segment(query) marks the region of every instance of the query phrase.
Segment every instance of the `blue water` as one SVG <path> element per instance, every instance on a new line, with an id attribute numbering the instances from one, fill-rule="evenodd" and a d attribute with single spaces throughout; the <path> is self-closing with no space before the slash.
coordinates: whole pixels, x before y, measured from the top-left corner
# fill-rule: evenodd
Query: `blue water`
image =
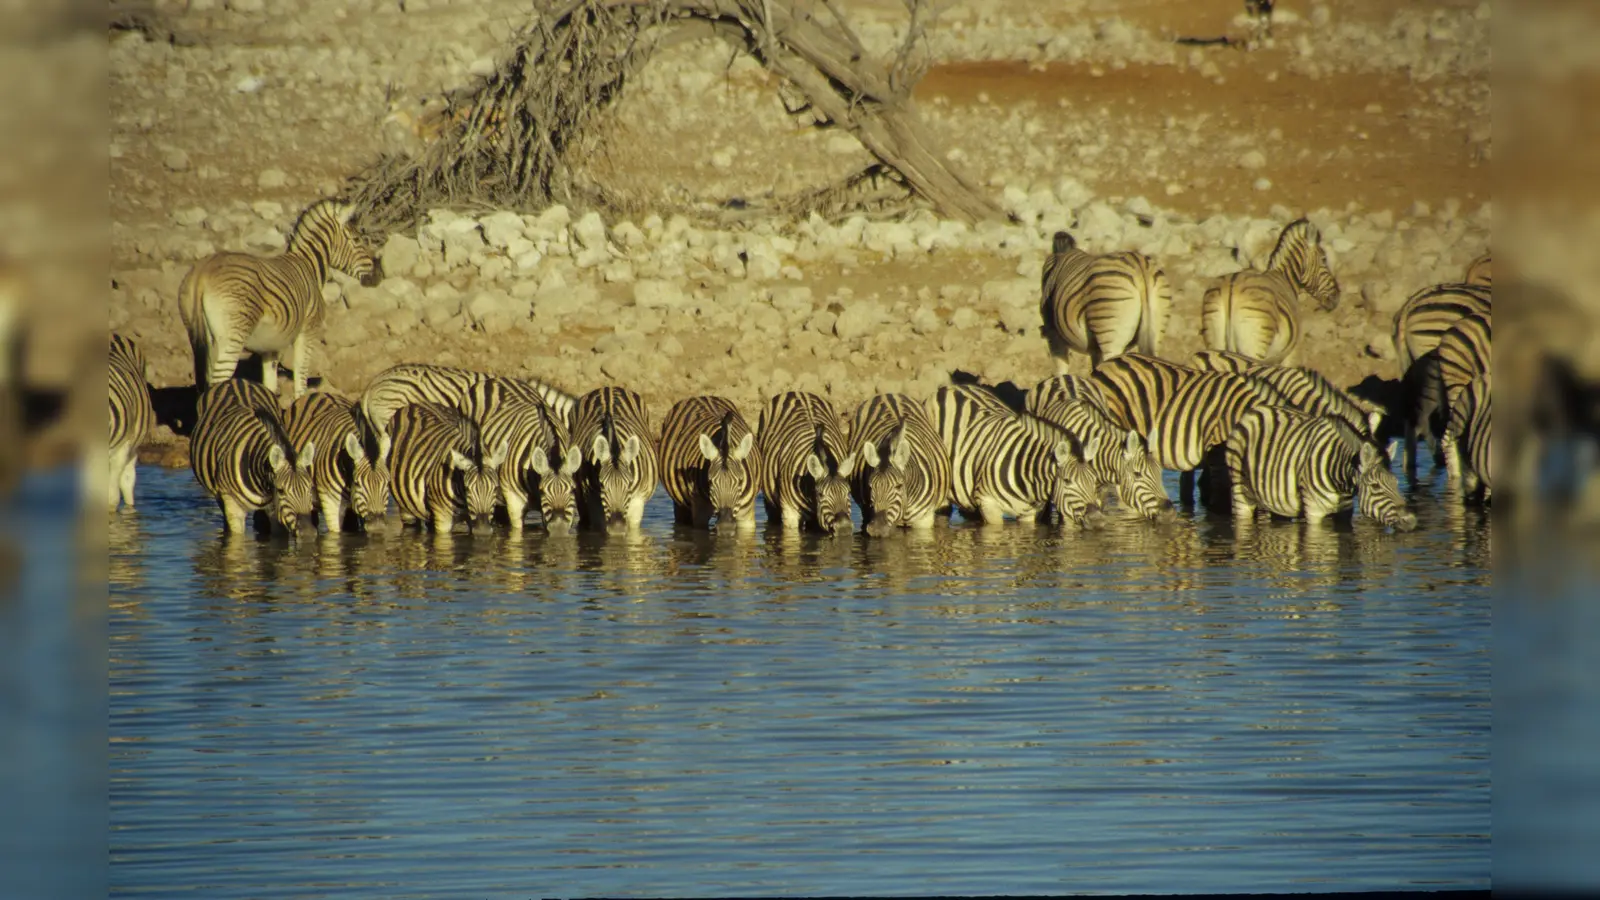
<path id="1" fill-rule="evenodd" d="M 941 527 L 928 537 L 820 539 L 696 534 L 676 529 L 659 492 L 637 538 L 378 535 L 223 541 L 217 511 L 186 471 L 140 470 L 139 510 L 110 523 L 110 879 L 116 896 L 315 897 L 929 894 L 1314 890 L 1490 885 L 1490 571 L 1488 518 L 1425 484 L 1413 496 L 1419 530 L 1392 535 L 1361 519 L 1318 527 L 1264 522 L 1245 532 L 1199 512 L 1166 527 L 1127 521 L 1090 536 L 1030 525 Z"/>

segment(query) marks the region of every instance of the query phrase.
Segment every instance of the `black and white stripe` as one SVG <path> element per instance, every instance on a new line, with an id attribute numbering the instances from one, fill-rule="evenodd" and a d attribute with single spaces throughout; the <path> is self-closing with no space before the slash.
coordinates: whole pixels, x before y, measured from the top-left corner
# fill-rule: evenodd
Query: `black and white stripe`
<path id="1" fill-rule="evenodd" d="M 401 363 L 384 370 L 371 380 L 361 395 L 360 405 L 363 416 L 375 432 L 384 432 L 395 410 L 412 403 L 431 403 L 444 406 L 457 406 L 472 387 L 490 376 L 486 373 L 455 367 L 422 363 Z M 539 379 L 498 376 L 503 379 L 507 391 L 524 390 L 550 408 L 558 420 L 570 431 L 577 397 L 559 387 Z"/>
<path id="2" fill-rule="evenodd" d="M 578 479 L 579 522 L 586 527 L 607 530 L 617 527 L 637 528 L 642 520 L 645 504 L 654 492 L 658 478 L 658 459 L 647 408 L 641 396 L 625 387 L 607 386 L 585 393 L 576 402 L 573 442 L 584 452 Z"/>
<path id="3" fill-rule="evenodd" d="M 1129 250 L 1095 256 L 1079 249 L 1071 234 L 1063 231 L 1054 233 L 1052 251 L 1042 268 L 1041 327 L 1059 372 L 1065 374 L 1070 351 L 1088 354 L 1094 367 L 1135 347 L 1141 353 L 1156 355 L 1165 331 L 1173 294 L 1166 274 L 1148 256 Z"/>
<path id="4" fill-rule="evenodd" d="M 317 508 L 322 526 L 332 533 L 343 529 L 346 509 L 355 512 L 358 527 L 364 530 L 387 514 L 391 478 L 388 465 L 391 440 L 387 433 L 364 439 L 355 406 L 352 402 L 322 391 L 311 391 L 295 399 L 283 415 L 285 430 L 297 451 L 311 445 L 324 449 L 315 458 L 312 469 Z"/>
<path id="5" fill-rule="evenodd" d="M 1491 319 L 1487 313 L 1476 313 L 1462 318 L 1441 337 L 1439 344 L 1431 353 L 1433 360 L 1427 364 L 1431 385 L 1424 387 L 1424 396 L 1435 402 L 1442 397 L 1446 426 L 1439 442 L 1448 477 L 1453 481 L 1461 480 L 1463 469 L 1455 434 L 1447 424 L 1458 417 L 1454 409 L 1462 402 L 1461 395 L 1476 378 L 1492 378 Z M 1419 420 L 1425 420 L 1428 410 L 1422 407 L 1418 411 Z"/>
<path id="6" fill-rule="evenodd" d="M 851 476 L 851 491 L 861 511 L 867 534 L 881 537 L 894 528 L 927 529 L 933 525 L 938 511 L 951 503 L 951 479 L 948 454 L 923 404 L 899 394 L 880 394 L 869 398 L 856 409 L 850 429 L 850 440 L 857 449 L 857 464 Z"/>
<path id="7" fill-rule="evenodd" d="M 1491 397 L 1492 377 L 1490 373 L 1481 373 L 1475 377 L 1454 396 L 1450 404 L 1446 433 L 1453 448 L 1466 447 L 1465 458 L 1458 462 L 1463 498 L 1481 494 L 1486 499 L 1490 496 L 1492 487 L 1491 470 L 1492 450 Z"/>
<path id="8" fill-rule="evenodd" d="M 1311 295 L 1323 311 L 1330 311 L 1338 305 L 1340 290 L 1321 244 L 1319 231 L 1304 217 L 1289 224 L 1282 231 L 1263 271 L 1248 269 L 1226 276 L 1205 292 L 1202 301 L 1201 335 L 1206 348 L 1237 353 L 1269 363 L 1289 364 L 1295 356 L 1300 338 L 1299 292 Z"/>
<path id="9" fill-rule="evenodd" d="M 107 374 L 109 397 L 109 487 L 108 508 L 114 512 L 120 504 L 128 510 L 134 509 L 137 451 L 155 425 L 155 415 L 147 379 L 148 367 L 142 353 L 133 341 L 121 335 L 112 334 L 110 338 Z"/>
<path id="10" fill-rule="evenodd" d="M 194 358 L 197 388 L 203 391 L 209 383 L 231 377 L 239 359 L 248 351 L 261 356 L 263 382 L 275 395 L 278 391 L 277 370 L 280 356 L 290 350 L 295 397 L 305 393 L 309 372 L 311 341 L 322 331 L 325 315 L 322 289 L 329 269 L 338 269 L 372 286 L 381 276 L 381 268 L 347 225 L 353 208 L 326 198 L 308 207 L 298 219 L 284 253 L 270 258 L 239 252 L 221 252 L 198 262 L 186 275 L 179 288 L 179 312 L 189 336 Z"/>
<path id="11" fill-rule="evenodd" d="M 315 499 L 312 466 L 318 449 L 310 442 L 297 454 L 281 421 L 275 396 L 258 383 L 231 378 L 212 385 L 198 402 L 198 415 L 191 436 L 191 466 L 200 485 L 219 501 L 228 534 L 243 533 L 246 513 L 267 509 L 272 523 L 292 534 L 302 519 L 311 516 Z"/>
<path id="12" fill-rule="evenodd" d="M 787 392 L 771 397 L 759 414 L 756 441 L 760 453 L 759 480 L 769 524 L 780 524 L 785 531 L 794 532 L 803 527 L 830 533 L 851 532 L 849 480 L 857 464 L 856 454 L 849 452 L 841 419 L 826 398 L 808 392 Z"/>
<path id="13" fill-rule="evenodd" d="M 458 519 L 466 519 L 469 529 L 487 524 L 500 498 L 500 467 L 508 450 L 504 442 L 485 454 L 476 425 L 454 408 L 431 403 L 416 403 L 399 408 L 388 421 L 392 443 L 390 465 L 394 497 L 404 523 L 429 526 L 437 533 L 449 533 Z"/>
<path id="14" fill-rule="evenodd" d="M 1080 447 L 1064 436 L 1052 441 L 1035 433 L 1015 414 L 998 410 L 983 398 L 984 389 L 968 385 L 941 387 L 930 401 L 930 410 L 950 459 L 953 502 L 965 518 L 996 524 L 1008 517 L 1038 521 L 1052 505 L 1063 520 L 1086 528 L 1103 524 L 1096 476 L 1084 459 L 1098 454 L 1098 442 L 1092 438 Z"/>
<path id="15" fill-rule="evenodd" d="M 720 396 L 697 396 L 678 401 L 669 411 L 663 422 L 660 453 L 663 486 L 673 502 L 675 522 L 699 528 L 708 527 L 714 515 L 720 527 L 754 530 L 759 462 L 753 430 L 732 402 Z"/>
<path id="16" fill-rule="evenodd" d="M 1247 522 L 1260 510 L 1313 523 L 1351 508 L 1354 494 L 1360 514 L 1387 526 L 1409 531 L 1417 522 L 1408 509 L 1382 451 L 1337 417 L 1309 415 L 1284 406 L 1260 405 L 1246 412 L 1231 429 L 1226 442 L 1226 459 L 1230 477 L 1234 518 Z"/>
<path id="17" fill-rule="evenodd" d="M 1492 284 L 1492 274 L 1491 255 L 1488 251 L 1470 262 L 1462 279 L 1464 283 L 1490 288 Z"/>
<path id="18" fill-rule="evenodd" d="M 1393 341 L 1398 360 L 1400 376 L 1405 377 L 1416 361 L 1435 348 L 1444 334 L 1462 318 L 1475 314 L 1488 314 L 1492 306 L 1489 286 L 1468 283 L 1451 283 L 1433 285 L 1416 292 L 1396 311 L 1393 322 Z"/>
<path id="19" fill-rule="evenodd" d="M 539 508 L 547 529 L 561 530 L 571 525 L 575 507 L 575 475 L 582 463 L 582 449 L 573 447 L 563 419 L 550 413 L 538 392 L 525 382 L 507 378 L 485 377 L 469 386 L 456 408 L 477 426 L 482 447 L 508 447 L 501 469 L 500 488 L 510 528 L 520 533 L 530 497 Z M 550 501 L 544 498 L 546 481 L 549 485 Z"/>
<path id="20" fill-rule="evenodd" d="M 1040 381 L 1027 393 L 1026 406 L 1030 414 L 1059 428 L 1083 444 L 1094 438 L 1099 451 L 1086 461 L 1097 479 L 1097 491 L 1103 496 L 1108 489 L 1115 492 L 1122 509 L 1148 519 L 1167 520 L 1175 518 L 1176 512 L 1162 485 L 1161 468 L 1139 433 L 1118 426 L 1106 411 L 1102 392 L 1094 381 L 1069 375 L 1060 375 Z"/>
<path id="21" fill-rule="evenodd" d="M 1333 415 L 1342 419 L 1370 440 L 1377 440 L 1385 412 L 1383 408 L 1338 387 L 1319 372 L 1311 368 L 1263 364 L 1244 356 L 1223 351 L 1205 350 L 1191 355 L 1189 366 L 1204 371 L 1217 371 L 1246 376 L 1269 384 L 1275 393 L 1267 395 L 1272 402 L 1282 403 L 1312 415 Z"/>

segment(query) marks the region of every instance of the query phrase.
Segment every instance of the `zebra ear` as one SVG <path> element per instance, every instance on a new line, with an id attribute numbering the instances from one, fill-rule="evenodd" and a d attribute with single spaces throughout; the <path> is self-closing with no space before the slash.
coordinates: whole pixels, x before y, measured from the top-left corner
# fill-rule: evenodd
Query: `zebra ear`
<path id="1" fill-rule="evenodd" d="M 1367 419 L 1369 426 L 1369 433 L 1376 437 L 1380 428 L 1383 415 L 1381 411 L 1374 410 L 1368 413 Z"/>
<path id="2" fill-rule="evenodd" d="M 1124 445 L 1124 458 L 1131 460 L 1136 460 L 1144 451 L 1143 443 L 1139 434 L 1135 431 L 1130 430 L 1127 433 Z"/>
<path id="3" fill-rule="evenodd" d="M 354 204 L 336 203 L 333 208 L 333 212 L 336 219 L 340 224 L 344 225 L 348 224 L 355 210 Z"/>
<path id="4" fill-rule="evenodd" d="M 889 461 L 892 466 L 898 469 L 904 469 L 909 461 L 910 451 L 909 442 L 902 431 L 891 445 Z"/>
<path id="5" fill-rule="evenodd" d="M 698 446 L 705 460 L 713 462 L 717 461 L 721 456 L 710 436 L 704 433 L 700 433 L 699 436 Z"/>
<path id="6" fill-rule="evenodd" d="M 379 465 L 384 465 L 389 461 L 392 442 L 390 435 L 386 432 L 379 434 L 378 443 L 378 453 L 376 461 Z"/>
<path id="7" fill-rule="evenodd" d="M 628 435 L 623 442 L 619 456 L 619 462 L 625 466 L 632 466 L 641 453 L 641 441 L 638 435 Z"/>
<path id="8" fill-rule="evenodd" d="M 352 462 L 360 462 L 364 455 L 360 440 L 354 432 L 347 432 L 343 442 L 343 450 Z"/>
<path id="9" fill-rule="evenodd" d="M 878 468 L 881 462 L 875 444 L 870 441 L 863 441 L 859 454 L 862 461 L 867 467 L 874 468 Z"/>
<path id="10" fill-rule="evenodd" d="M 591 447 L 590 457 L 594 464 L 598 466 L 604 465 L 610 462 L 611 456 L 609 444 L 604 435 L 598 433 L 592 442 Z"/>
<path id="11" fill-rule="evenodd" d="M 449 459 L 450 463 L 454 469 L 462 471 L 470 471 L 473 467 L 471 460 L 465 455 L 454 449 L 449 450 Z"/>
<path id="12" fill-rule="evenodd" d="M 308 441 L 305 446 L 300 452 L 296 461 L 296 467 L 302 469 L 310 469 L 315 458 L 316 446 L 314 441 Z"/>
<path id="13" fill-rule="evenodd" d="M 736 444 L 730 449 L 729 458 L 735 461 L 741 461 L 747 458 L 750 452 L 753 448 L 753 443 L 754 437 L 753 433 L 747 432 L 745 436 Z"/>
<path id="14" fill-rule="evenodd" d="M 1363 472 L 1380 465 L 1383 461 L 1380 453 L 1377 447 L 1370 443 L 1362 442 L 1359 457 L 1359 469 Z"/>
<path id="15" fill-rule="evenodd" d="M 535 448 L 530 457 L 529 463 L 531 470 L 542 478 L 551 476 L 554 471 L 548 461 L 546 452 L 541 448 Z"/>
<path id="16" fill-rule="evenodd" d="M 857 458 L 857 454 L 849 454 L 839 461 L 837 469 L 838 476 L 842 478 L 849 478 L 853 472 L 856 464 Z"/>
<path id="17" fill-rule="evenodd" d="M 1082 456 L 1084 460 L 1090 460 L 1094 458 L 1099 454 L 1102 438 L 1100 434 L 1094 434 L 1086 440 L 1082 442 Z"/>
<path id="18" fill-rule="evenodd" d="M 268 459 L 269 465 L 273 472 L 280 472 L 288 468 L 288 463 L 286 455 L 280 446 L 273 444 L 268 451 Z"/>
<path id="19" fill-rule="evenodd" d="M 1054 448 L 1054 458 L 1059 466 L 1064 466 L 1073 458 L 1072 447 L 1069 441 L 1062 440 L 1057 442 Z"/>
<path id="20" fill-rule="evenodd" d="M 826 478 L 828 473 L 826 466 L 821 459 L 816 453 L 811 453 L 806 459 L 805 464 L 807 473 L 814 479 L 820 481 Z"/>
<path id="21" fill-rule="evenodd" d="M 484 466 L 487 468 L 499 468 L 505 461 L 509 453 L 509 438 L 504 438 L 493 453 L 484 459 Z"/>
<path id="22" fill-rule="evenodd" d="M 559 471 L 564 475 L 573 475 L 582 465 L 583 456 L 580 448 L 573 447 L 568 450 L 563 463 Z"/>

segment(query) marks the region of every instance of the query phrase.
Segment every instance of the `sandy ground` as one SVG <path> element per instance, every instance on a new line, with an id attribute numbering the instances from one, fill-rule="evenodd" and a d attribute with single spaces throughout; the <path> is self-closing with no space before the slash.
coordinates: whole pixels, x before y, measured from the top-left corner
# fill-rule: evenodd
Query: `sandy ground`
<path id="1" fill-rule="evenodd" d="M 1048 4 L 956 0 L 943 12 L 931 37 L 932 66 L 914 97 L 949 156 L 1020 220 L 966 228 L 921 214 L 900 225 L 764 221 L 722 230 L 693 219 L 695 205 L 816 188 L 871 161 L 852 137 L 805 127 L 784 113 L 769 73 L 715 41 L 685 44 L 656 57 L 613 111 L 580 173 L 628 199 L 630 213 L 602 216 L 607 237 L 627 258 L 586 261 L 577 228 L 586 211 L 571 209 L 566 228 L 541 228 L 538 209 L 524 220 L 538 259 L 488 240 L 456 255 L 424 234 L 398 236 L 413 263 L 370 290 L 337 276 L 326 340 L 313 373 L 351 394 L 389 363 L 428 360 L 545 377 L 578 391 L 616 380 L 643 391 L 659 415 L 677 398 L 707 391 L 731 396 L 752 416 L 766 394 L 793 387 L 823 391 L 845 409 L 878 389 L 927 393 L 956 370 L 1027 384 L 1054 371 L 1037 326 L 1038 275 L 1052 230 L 1068 227 L 1091 251 L 1130 246 L 1156 253 L 1177 289 L 1164 355 L 1180 358 L 1198 347 L 1199 298 L 1210 278 L 1263 258 L 1278 227 L 1305 213 L 1321 226 L 1346 297 L 1333 314 L 1308 313 L 1302 361 L 1345 383 L 1396 374 L 1388 336 L 1393 309 L 1416 288 L 1455 278 L 1487 245 L 1490 225 L 1488 3 L 1281 2 L 1271 41 L 1254 49 L 1178 45 L 1174 38 L 1247 34 L 1238 0 L 1077 0 Z M 154 2 L 160 30 L 114 34 L 111 52 L 112 326 L 145 348 L 158 389 L 190 384 L 193 366 L 175 304 L 177 284 L 193 261 L 219 249 L 278 250 L 298 211 L 384 152 L 417 147 L 419 102 L 486 70 L 527 9 L 526 2 L 281 2 Z M 870 51 L 886 52 L 905 22 L 898 3 L 874 0 L 847 7 Z M 774 257 L 771 265 L 729 263 L 729 254 Z M 667 303 L 641 299 L 665 284 Z"/>

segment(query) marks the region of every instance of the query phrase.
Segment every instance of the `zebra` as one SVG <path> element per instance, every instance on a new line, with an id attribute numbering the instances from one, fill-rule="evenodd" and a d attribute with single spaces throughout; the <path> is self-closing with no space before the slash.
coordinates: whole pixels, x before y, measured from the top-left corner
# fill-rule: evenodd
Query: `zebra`
<path id="1" fill-rule="evenodd" d="M 1412 294 L 1394 315 L 1392 335 L 1401 378 L 1405 378 L 1415 362 L 1437 346 L 1443 334 L 1459 320 L 1471 314 L 1487 314 L 1490 310 L 1490 291 L 1488 286 L 1468 283 L 1435 284 Z"/>
<path id="2" fill-rule="evenodd" d="M 1491 375 L 1487 371 L 1476 375 L 1456 393 L 1450 404 L 1446 434 L 1453 449 L 1465 442 L 1467 449 L 1465 464 L 1457 462 L 1463 497 L 1469 497 L 1480 493 L 1487 500 L 1492 491 L 1491 468 L 1492 453 L 1491 436 Z"/>
<path id="3" fill-rule="evenodd" d="M 292 535 L 303 517 L 311 516 L 315 494 L 312 468 L 318 448 L 310 441 L 297 454 L 281 421 L 275 395 L 257 383 L 234 378 L 216 382 L 201 397 L 190 446 L 191 467 L 201 487 L 218 500 L 227 534 L 243 533 L 246 512 L 270 509 L 270 522 Z"/>
<path id="4" fill-rule="evenodd" d="M 487 524 L 500 497 L 501 468 L 509 448 L 504 440 L 491 452 L 484 452 L 476 424 L 452 407 L 424 402 L 403 406 L 389 419 L 388 432 L 392 441 L 390 464 L 393 493 L 403 524 L 430 527 L 438 534 L 451 533 L 457 518 L 466 518 L 469 529 L 478 524 Z"/>
<path id="5" fill-rule="evenodd" d="M 1350 509 L 1355 493 L 1359 512 L 1385 526 L 1408 532 L 1416 527 L 1416 517 L 1407 510 L 1405 500 L 1380 448 L 1336 417 L 1310 415 L 1285 406 L 1259 405 L 1244 413 L 1229 431 L 1225 446 L 1231 485 L 1232 508 L 1235 519 L 1247 523 L 1259 509 L 1287 517 L 1302 517 L 1313 525 L 1330 515 Z"/>
<path id="6" fill-rule="evenodd" d="M 1165 272 L 1148 257 L 1131 250 L 1095 256 L 1078 249 L 1074 237 L 1062 230 L 1053 235 L 1052 251 L 1042 270 L 1040 307 L 1044 334 L 1059 374 L 1066 374 L 1071 350 L 1089 355 L 1093 367 L 1136 346 L 1141 353 L 1156 355 L 1165 331 L 1172 299 L 1172 288 Z"/>
<path id="7" fill-rule="evenodd" d="M 1454 433 L 1447 426 L 1460 399 L 1460 395 L 1475 378 L 1491 376 L 1492 362 L 1490 339 L 1491 323 L 1489 315 L 1475 313 L 1461 319 L 1442 336 L 1438 346 L 1431 352 L 1433 357 L 1426 371 L 1427 383 L 1422 393 L 1424 399 L 1417 411 L 1418 421 L 1427 421 L 1427 404 L 1442 399 L 1442 412 L 1447 424 L 1439 439 L 1439 448 L 1444 458 L 1447 475 L 1453 482 L 1461 477 L 1461 461 Z"/>
<path id="8" fill-rule="evenodd" d="M 315 459 L 312 470 L 318 513 L 322 524 L 331 532 L 342 531 L 347 508 L 354 512 L 360 529 L 364 530 L 387 514 L 391 481 L 389 459 L 392 443 L 388 433 L 380 433 L 370 442 L 363 437 L 355 406 L 352 402 L 323 391 L 311 391 L 295 399 L 283 414 L 283 424 L 292 444 L 297 448 L 313 445 L 325 448 Z"/>
<path id="9" fill-rule="evenodd" d="M 1207 486 L 1216 485 L 1228 474 L 1219 456 L 1230 430 L 1244 412 L 1255 405 L 1280 399 L 1271 385 L 1243 376 L 1227 373 L 1198 371 L 1167 361 L 1131 353 L 1098 368 L 1090 376 L 1105 393 L 1107 411 L 1117 426 L 1137 432 L 1146 442 L 1158 466 L 1185 474 L 1180 483 L 1180 497 L 1187 503 L 1193 495 L 1193 473 L 1204 465 L 1208 474 Z"/>
<path id="10" fill-rule="evenodd" d="M 179 314 L 188 333 L 193 354 L 197 389 L 204 392 L 208 383 L 230 377 L 246 350 L 261 355 L 263 384 L 277 395 L 279 358 L 285 350 L 291 351 L 295 398 L 306 392 L 312 340 L 322 332 L 325 316 L 322 288 L 330 268 L 346 272 L 366 286 L 376 285 L 382 278 L 381 264 L 363 247 L 348 224 L 353 207 L 326 198 L 304 209 L 294 227 L 285 252 L 272 258 L 239 252 L 219 252 L 193 265 L 179 287 Z"/>
<path id="11" fill-rule="evenodd" d="M 623 525 L 634 530 L 641 523 L 646 502 L 653 494 L 658 480 L 658 460 L 647 408 L 640 395 L 624 387 L 608 386 L 597 388 L 577 398 L 573 443 L 584 451 L 577 484 L 579 522 L 586 527 L 609 531 L 614 526 Z"/>
<path id="12" fill-rule="evenodd" d="M 110 337 L 107 375 L 109 394 L 109 479 L 108 508 L 114 513 L 120 504 L 128 510 L 134 509 L 137 451 L 154 426 L 155 415 L 147 379 L 148 366 L 142 353 L 131 339 L 114 333 Z"/>
<path id="13" fill-rule="evenodd" d="M 372 431 L 386 431 L 389 420 L 397 409 L 411 403 L 427 402 L 445 406 L 456 406 L 472 387 L 490 376 L 485 373 L 454 367 L 421 363 L 401 363 L 384 370 L 371 380 L 360 396 L 361 413 Z M 554 412 L 556 418 L 570 430 L 572 426 L 576 397 L 556 385 L 534 378 L 497 376 L 505 381 L 507 390 L 524 389 Z"/>
<path id="14" fill-rule="evenodd" d="M 851 492 L 862 513 L 866 534 L 877 537 L 888 535 L 893 528 L 929 529 L 934 524 L 938 511 L 950 503 L 951 479 L 949 458 L 936 428 L 923 405 L 902 394 L 878 394 L 864 401 L 855 411 L 849 433 L 851 442 L 857 446 L 858 463 L 851 475 Z"/>
<path id="15" fill-rule="evenodd" d="M 1119 427 L 1105 410 L 1099 387 L 1090 380 L 1068 375 L 1060 375 L 1040 381 L 1027 393 L 1026 402 L 1028 413 L 1083 441 L 1098 437 L 1098 452 L 1086 459 L 1097 481 L 1097 491 L 1103 495 L 1107 488 L 1114 490 L 1122 508 L 1149 520 L 1170 521 L 1176 518 L 1176 511 L 1162 484 L 1160 468 L 1143 439 L 1137 432 Z"/>
<path id="16" fill-rule="evenodd" d="M 700 528 L 708 527 L 714 514 L 720 528 L 754 529 L 759 461 L 753 430 L 732 402 L 719 396 L 698 396 L 680 400 L 671 407 L 662 425 L 660 452 L 662 483 L 673 503 L 675 523 Z"/>
<path id="17" fill-rule="evenodd" d="M 851 532 L 849 480 L 857 464 L 856 454 L 847 451 L 846 436 L 839 416 L 827 399 L 813 393 L 792 391 L 771 396 L 759 414 L 756 439 L 759 456 L 758 479 L 769 523 L 780 523 L 784 531 L 795 532 L 804 527 L 834 534 Z"/>
<path id="18" fill-rule="evenodd" d="M 1462 280 L 1464 283 L 1488 288 L 1492 287 L 1491 256 L 1490 252 L 1485 252 L 1470 263 Z"/>
<path id="19" fill-rule="evenodd" d="M 1330 268 L 1317 228 L 1303 217 L 1284 227 L 1263 271 L 1248 268 L 1224 277 L 1202 295 L 1201 336 L 1206 348 L 1236 352 L 1269 363 L 1290 364 L 1297 352 L 1300 335 L 1298 296 L 1302 292 L 1314 297 L 1322 311 L 1332 311 L 1339 303 L 1340 287 Z"/>
<path id="20" fill-rule="evenodd" d="M 966 518 L 997 525 L 1008 516 L 1038 522 L 1052 505 L 1063 522 L 1094 529 L 1104 524 L 1096 477 L 1085 460 L 1099 452 L 1099 437 L 1090 437 L 1078 447 L 1065 434 L 1052 442 L 1025 427 L 1018 416 L 1002 413 L 976 397 L 970 386 L 942 386 L 929 402 L 943 444 L 950 456 L 951 500 Z"/>
<path id="21" fill-rule="evenodd" d="M 486 377 L 470 385 L 455 407 L 478 427 L 482 445 L 493 447 L 504 441 L 509 449 L 500 476 L 500 488 L 511 531 L 520 533 L 530 496 L 539 507 L 548 532 L 553 524 L 558 532 L 571 525 L 573 511 L 573 478 L 582 462 L 581 449 L 573 448 L 563 420 L 551 415 L 538 393 L 525 383 L 501 377 Z M 552 503 L 545 502 L 545 481 L 550 481 Z"/>
<path id="22" fill-rule="evenodd" d="M 1379 440 L 1380 428 L 1386 411 L 1380 406 L 1357 396 L 1335 385 L 1318 371 L 1307 367 L 1264 365 L 1248 357 L 1223 351 L 1201 350 L 1190 356 L 1189 367 L 1204 371 L 1215 371 L 1241 375 L 1267 383 L 1274 389 L 1266 395 L 1270 402 L 1283 402 L 1292 407 L 1312 415 L 1334 415 L 1344 420 L 1370 440 Z"/>

